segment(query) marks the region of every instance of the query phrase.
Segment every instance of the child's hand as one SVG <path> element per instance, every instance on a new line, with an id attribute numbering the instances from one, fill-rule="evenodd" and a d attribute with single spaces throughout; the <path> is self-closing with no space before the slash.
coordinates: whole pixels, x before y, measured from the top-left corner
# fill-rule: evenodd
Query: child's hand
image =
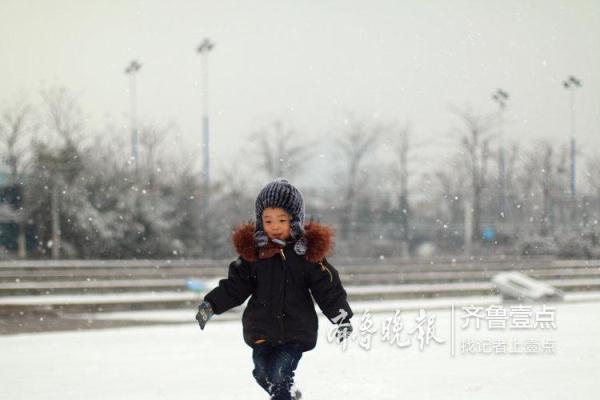
<path id="1" fill-rule="evenodd" d="M 353 328 L 350 322 L 350 320 L 348 320 L 344 322 L 339 324 L 336 331 L 335 336 L 338 342 L 339 343 L 340 343 L 344 340 L 348 339 L 351 335 Z"/>
<path id="2" fill-rule="evenodd" d="M 213 310 L 209 302 L 205 301 L 204 301 L 198 307 L 199 311 L 196 315 L 196 320 L 197 320 L 199 324 L 201 329 L 203 330 L 206 323 L 214 314 Z"/>

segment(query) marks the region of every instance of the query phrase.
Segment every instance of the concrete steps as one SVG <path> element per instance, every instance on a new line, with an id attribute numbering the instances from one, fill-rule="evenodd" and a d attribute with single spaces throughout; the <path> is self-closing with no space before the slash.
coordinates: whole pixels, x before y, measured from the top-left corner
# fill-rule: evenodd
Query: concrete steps
<path id="1" fill-rule="evenodd" d="M 65 261 L 24 262 L 0 262 L 0 315 L 18 315 L 22 313 L 38 311 L 51 312 L 111 312 L 133 310 L 194 309 L 204 294 L 187 291 L 186 282 L 192 278 L 214 283 L 226 275 L 229 261 L 191 260 L 187 261 L 121 260 L 100 261 L 96 260 L 69 260 Z M 492 275 L 503 271 L 516 270 L 546 282 L 568 292 L 580 292 L 600 290 L 600 260 L 518 260 L 467 262 L 404 263 L 388 264 L 376 259 L 369 264 L 363 261 L 350 264 L 337 263 L 333 258 L 332 263 L 338 268 L 351 301 L 436 298 L 441 297 L 487 296 L 496 294 L 490 281 Z"/>
<path id="2" fill-rule="evenodd" d="M 153 310 L 184 308 L 194 308 L 201 300 L 204 294 L 191 292 L 141 292 L 139 293 L 129 293 L 61 295 L 18 296 L 0 297 L 0 311 L 6 315 L 16 315 L 22 312 L 40 311 L 83 312 L 99 312 L 135 310 Z M 443 297 L 486 296 L 496 295 L 493 286 L 490 282 L 470 282 L 463 283 L 379 285 L 361 286 L 346 286 L 347 293 L 350 301 L 409 299 L 417 299 Z M 600 279 L 569 279 L 565 280 L 549 280 L 548 283 L 566 292 L 600 291 Z"/>
<path id="3" fill-rule="evenodd" d="M 206 273 L 197 270 L 183 271 L 161 271 L 160 275 L 139 274 L 128 269 L 113 269 L 112 274 L 108 275 L 103 271 L 88 269 L 82 271 L 78 270 L 69 274 L 52 274 L 53 270 L 49 271 L 42 269 L 25 273 L 14 271 L 0 279 L 0 297 L 23 295 L 78 294 L 76 293 L 88 294 L 152 291 L 169 291 L 174 292 L 187 291 L 187 280 L 217 281 L 225 276 L 226 272 L 221 266 L 218 272 Z M 434 284 L 450 282 L 458 283 L 490 281 L 495 274 L 507 269 L 489 269 L 477 271 L 456 269 L 452 271 L 433 271 L 425 269 L 418 271 L 376 271 L 377 268 L 366 268 L 357 272 L 349 272 L 347 266 L 339 266 L 341 278 L 345 285 L 415 284 Z M 556 268 L 535 268 L 523 267 L 514 270 L 522 272 L 533 278 L 545 281 L 560 279 L 600 279 L 600 267 Z"/>

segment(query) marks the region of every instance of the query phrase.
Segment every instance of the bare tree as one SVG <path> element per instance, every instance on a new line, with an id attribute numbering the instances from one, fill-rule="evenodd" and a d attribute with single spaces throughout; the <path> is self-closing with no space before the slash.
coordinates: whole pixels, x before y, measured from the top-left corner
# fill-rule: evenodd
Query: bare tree
<path id="1" fill-rule="evenodd" d="M 493 137 L 491 130 L 495 122 L 495 115 L 481 115 L 468 109 L 464 110 L 459 110 L 452 107 L 451 111 L 459 117 L 463 123 L 463 127 L 457 130 L 462 135 L 461 139 L 461 143 L 465 166 L 469 174 L 471 194 L 472 194 L 473 224 L 471 238 L 477 240 L 481 237 L 482 213 L 482 194 L 486 186 L 487 176 L 490 157 L 490 148 Z"/>
<path id="2" fill-rule="evenodd" d="M 399 199 L 400 223 L 402 230 L 402 253 L 405 257 L 409 255 L 410 227 L 410 222 L 411 212 L 408 200 L 409 196 L 408 189 L 408 184 L 409 172 L 408 168 L 409 138 L 410 127 L 407 122 L 403 127 L 398 130 L 397 141 L 394 147 L 394 151 L 399 165 Z"/>
<path id="3" fill-rule="evenodd" d="M 544 236 L 552 234 L 556 227 L 556 210 L 560 213 L 563 208 L 560 203 L 566 199 L 562 194 L 562 181 L 567 159 L 566 148 L 556 149 L 552 143 L 546 140 L 539 140 L 528 153 L 522 165 L 521 174 L 517 176 L 519 185 L 520 197 L 519 206 L 520 210 L 514 217 L 516 224 L 524 219 L 529 223 L 539 221 L 539 235 Z"/>
<path id="4" fill-rule="evenodd" d="M 8 185 L 14 188 L 17 203 L 19 208 L 14 217 L 18 227 L 17 246 L 18 258 L 26 258 L 26 229 L 28 217 L 27 210 L 23 203 L 24 189 L 24 176 L 30 163 L 27 143 L 29 135 L 34 132 L 36 128 L 34 124 L 33 111 L 32 107 L 23 100 L 19 100 L 10 106 L 6 106 L 1 113 L 0 122 L 0 146 L 2 146 L 3 156 L 4 161 L 8 168 Z"/>
<path id="5" fill-rule="evenodd" d="M 451 223 L 457 223 L 463 220 L 464 214 L 462 198 L 464 191 L 464 185 L 465 173 L 462 158 L 456 157 L 448 162 L 444 167 L 436 172 L 435 175 L 440 186 L 440 195 L 443 200 L 441 204 L 445 204 L 446 208 L 439 211 L 440 215 L 444 216 L 447 221 Z"/>
<path id="6" fill-rule="evenodd" d="M 593 190 L 595 191 L 596 197 L 596 201 L 599 209 L 597 210 L 600 216 L 600 157 L 598 154 L 587 160 L 586 166 L 587 170 L 587 174 L 586 174 L 588 182 Z"/>
<path id="7" fill-rule="evenodd" d="M 552 215 L 551 211 L 552 207 L 552 198 L 553 186 L 555 178 L 553 148 L 551 143 L 546 141 L 539 144 L 541 148 L 533 151 L 530 158 L 530 168 L 525 168 L 534 178 L 538 177 L 537 182 L 542 195 L 542 210 L 540 232 L 541 236 L 546 236 L 553 227 Z"/>
<path id="8" fill-rule="evenodd" d="M 367 127 L 362 123 L 358 121 L 351 121 L 348 125 L 347 131 L 335 139 L 336 147 L 341 153 L 344 164 L 344 170 L 347 174 L 347 178 L 343 190 L 344 195 L 343 202 L 343 211 L 340 222 L 341 234 L 341 239 L 347 239 L 349 235 L 349 230 L 356 204 L 358 179 L 361 167 L 365 159 L 370 153 L 374 151 L 381 136 L 382 128 L 379 124 L 373 127 Z"/>
<path id="9" fill-rule="evenodd" d="M 59 86 L 45 89 L 41 91 L 41 95 L 48 122 L 47 120 L 48 133 L 55 133 L 67 144 L 81 143 L 83 130 L 84 120 L 82 112 L 79 106 L 77 98 L 68 90 L 65 87 Z"/>
<path id="10" fill-rule="evenodd" d="M 168 126 L 163 128 L 150 124 L 146 124 L 140 130 L 140 144 L 142 152 L 146 154 L 146 171 L 147 181 L 146 183 L 151 191 L 155 191 L 156 189 L 157 158 L 160 152 L 162 144 L 171 134 L 172 127 Z"/>
<path id="11" fill-rule="evenodd" d="M 553 153 L 553 149 L 550 143 L 547 142 L 543 144 L 544 150 L 541 154 L 542 156 L 542 168 L 540 171 L 543 178 L 541 182 L 542 199 L 543 201 L 540 234 L 545 237 L 553 226 L 551 208 L 552 210 L 552 195 L 554 179 Z"/>
<path id="12" fill-rule="evenodd" d="M 505 209 L 506 214 L 503 219 L 511 219 L 510 211 L 514 200 L 515 193 L 514 180 L 516 175 L 517 163 L 519 159 L 520 155 L 520 147 L 518 143 L 511 143 L 508 148 L 507 155 L 505 163 L 505 181 L 506 183 L 505 188 L 509 206 L 506 210 Z"/>
<path id="13" fill-rule="evenodd" d="M 48 155 L 48 164 L 50 168 L 51 210 L 50 209 L 52 233 L 52 256 L 55 260 L 60 257 L 61 237 L 60 214 L 60 198 L 59 194 L 60 186 L 65 187 L 68 183 L 63 181 L 63 172 L 75 170 L 68 164 L 72 163 L 79 164 L 79 159 L 60 159 L 67 154 L 73 154 L 73 157 L 77 158 L 77 150 L 83 139 L 83 134 L 84 119 L 77 100 L 73 94 L 64 87 L 53 87 L 48 89 L 42 90 L 41 95 L 48 119 L 46 124 L 48 136 L 55 133 L 63 141 L 61 150 L 55 155 Z M 52 139 L 46 142 L 52 143 Z"/>
<path id="14" fill-rule="evenodd" d="M 262 129 L 252 134 L 251 139 L 255 144 L 256 150 L 259 155 L 260 165 L 270 179 L 284 176 L 293 179 L 298 175 L 307 161 L 313 156 L 310 152 L 313 143 L 299 141 L 300 136 L 293 128 L 285 127 L 281 121 L 278 120 L 273 123 L 271 129 Z"/>

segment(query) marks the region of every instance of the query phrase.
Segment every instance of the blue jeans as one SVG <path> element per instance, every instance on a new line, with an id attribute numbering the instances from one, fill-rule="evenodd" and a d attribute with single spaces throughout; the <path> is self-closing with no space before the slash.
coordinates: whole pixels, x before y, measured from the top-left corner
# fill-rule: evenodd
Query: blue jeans
<path id="1" fill-rule="evenodd" d="M 272 400 L 291 400 L 290 388 L 293 384 L 294 372 L 302 355 L 302 345 L 290 343 L 273 346 L 267 343 L 255 345 L 252 355 L 255 367 L 253 371 L 253 375 L 257 382 L 270 395 Z"/>

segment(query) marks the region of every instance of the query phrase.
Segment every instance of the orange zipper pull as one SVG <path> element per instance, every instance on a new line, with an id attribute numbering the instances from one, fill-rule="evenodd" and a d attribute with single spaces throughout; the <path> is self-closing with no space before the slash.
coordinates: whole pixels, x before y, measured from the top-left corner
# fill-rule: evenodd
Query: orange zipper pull
<path id="1" fill-rule="evenodd" d="M 286 257 L 282 248 L 280 249 L 280 253 L 284 261 L 286 260 Z"/>
<path id="2" fill-rule="evenodd" d="M 329 273 L 330 277 L 330 281 L 332 284 L 333 280 L 333 279 L 331 271 L 324 265 L 322 261 L 319 261 L 319 263 L 321 266 L 321 271 L 325 272 L 324 271 L 326 270 Z"/>

